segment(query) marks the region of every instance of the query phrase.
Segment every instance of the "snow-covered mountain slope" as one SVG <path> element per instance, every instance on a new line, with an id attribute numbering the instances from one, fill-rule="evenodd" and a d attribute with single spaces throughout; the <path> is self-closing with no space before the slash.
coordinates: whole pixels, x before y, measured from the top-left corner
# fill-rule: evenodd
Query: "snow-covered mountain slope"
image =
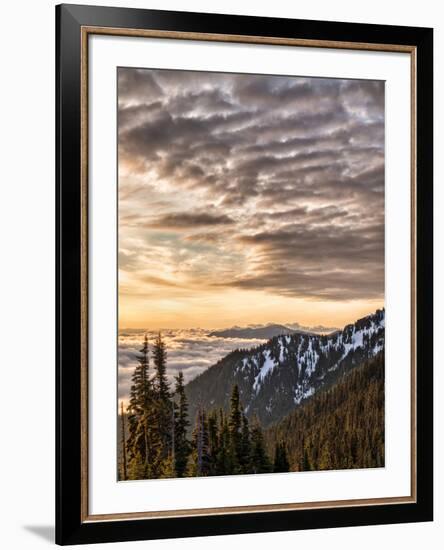
<path id="1" fill-rule="evenodd" d="M 205 408 L 227 407 L 233 385 L 238 384 L 243 407 L 248 416 L 257 415 L 264 426 L 280 419 L 302 402 L 323 387 L 332 385 L 347 371 L 384 350 L 385 310 L 378 310 L 373 314 L 365 317 L 339 331 L 326 335 L 298 333 L 275 336 L 263 345 L 247 350 L 236 350 L 225 357 L 187 385 L 186 389 L 190 402 L 190 412 L 193 418 L 199 401 Z"/>

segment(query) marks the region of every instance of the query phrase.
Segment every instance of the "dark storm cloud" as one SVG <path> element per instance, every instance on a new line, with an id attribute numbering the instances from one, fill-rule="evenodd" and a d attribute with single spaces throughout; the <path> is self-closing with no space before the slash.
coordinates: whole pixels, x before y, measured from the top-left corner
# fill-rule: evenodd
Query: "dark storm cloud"
<path id="1" fill-rule="evenodd" d="M 217 284 L 229 287 L 263 289 L 286 295 L 333 299 L 373 298 L 384 296 L 384 82 L 369 81 L 172 71 L 119 69 L 119 153 L 122 164 L 129 166 L 127 178 L 139 178 L 139 183 L 123 192 L 122 211 L 137 218 L 131 226 L 178 232 L 178 247 L 212 245 L 218 255 L 227 259 L 220 276 L 214 274 Z M 144 189 L 164 194 L 171 204 L 147 219 L 151 197 Z M 193 199 L 195 206 L 178 209 L 178 201 L 188 202 Z M 235 250 L 236 261 L 228 262 Z"/>

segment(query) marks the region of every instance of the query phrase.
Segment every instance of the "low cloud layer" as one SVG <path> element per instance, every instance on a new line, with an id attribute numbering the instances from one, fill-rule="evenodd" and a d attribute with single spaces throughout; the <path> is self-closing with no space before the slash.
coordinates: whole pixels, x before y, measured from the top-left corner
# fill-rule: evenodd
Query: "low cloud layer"
<path id="1" fill-rule="evenodd" d="M 263 340 L 254 339 L 222 338 L 208 336 L 208 331 L 201 329 L 191 329 L 189 330 L 163 330 L 162 334 L 167 350 L 167 377 L 172 387 L 174 387 L 174 378 L 180 370 L 184 373 L 185 384 L 235 349 L 253 347 L 260 344 Z M 131 380 L 140 350 L 142 347 L 145 331 L 141 330 L 124 331 L 119 333 L 119 366 L 118 377 L 119 399 L 128 400 L 131 384 Z M 158 333 L 148 331 L 149 342 L 153 342 Z M 151 376 L 155 372 L 151 361 Z"/>

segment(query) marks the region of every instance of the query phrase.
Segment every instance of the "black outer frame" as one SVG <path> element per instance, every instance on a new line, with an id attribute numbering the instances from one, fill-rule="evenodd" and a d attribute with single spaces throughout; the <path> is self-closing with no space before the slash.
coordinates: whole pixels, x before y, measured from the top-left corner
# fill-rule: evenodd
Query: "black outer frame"
<path id="1" fill-rule="evenodd" d="M 64 4 L 56 7 L 56 543 L 60 545 L 262 532 L 427 521 L 433 519 L 433 29 L 408 27 L 240 16 L 74 5 Z M 80 349 L 81 245 L 80 206 L 80 134 L 80 92 L 81 26 L 95 26 L 195 32 L 403 45 L 412 45 L 417 47 L 417 287 L 417 501 L 413 503 L 287 511 L 253 512 L 234 514 L 82 523 L 80 517 L 81 502 L 80 409 Z"/>

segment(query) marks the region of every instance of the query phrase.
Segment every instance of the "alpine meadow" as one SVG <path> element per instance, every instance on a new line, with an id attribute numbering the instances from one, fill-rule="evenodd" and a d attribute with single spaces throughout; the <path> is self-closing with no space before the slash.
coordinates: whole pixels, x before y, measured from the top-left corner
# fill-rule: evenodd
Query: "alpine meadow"
<path id="1" fill-rule="evenodd" d="M 385 467 L 385 417 L 384 192 L 385 155 L 384 82 L 378 81 L 120 67 L 118 71 L 118 313 L 117 480 L 124 481 L 169 478 L 261 474 L 350 469 Z"/>

